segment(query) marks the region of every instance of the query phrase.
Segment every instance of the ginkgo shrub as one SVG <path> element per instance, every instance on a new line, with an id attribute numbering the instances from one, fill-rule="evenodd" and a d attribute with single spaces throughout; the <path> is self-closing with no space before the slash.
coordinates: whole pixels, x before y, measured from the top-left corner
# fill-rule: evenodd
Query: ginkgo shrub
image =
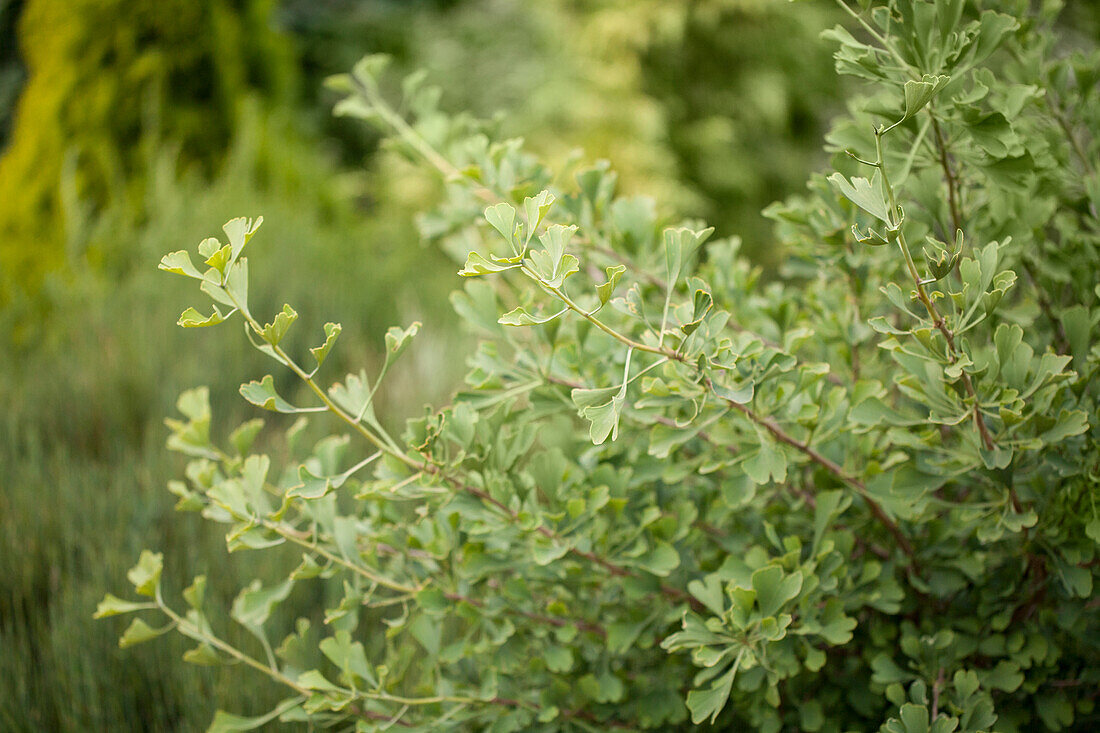
<path id="1" fill-rule="evenodd" d="M 277 314 L 252 313 L 248 269 L 265 266 L 259 219 L 229 221 L 225 236 L 164 257 L 160 269 L 193 279 L 207 305 L 183 311 L 179 325 L 202 328 L 236 321 L 276 368 L 240 387 L 244 399 L 276 415 L 276 434 L 254 419 L 215 441 L 207 391 L 184 392 L 168 445 L 189 457 L 177 507 L 227 525 L 230 552 L 296 546 L 302 558 L 279 585 L 248 585 L 229 610 L 208 607 L 201 577 L 185 590 L 161 587 L 162 556 L 147 550 L 129 575 L 138 600 L 106 596 L 97 615 L 137 614 L 120 640 L 126 647 L 174 630 L 197 642 L 185 661 L 259 671 L 287 688 L 286 701 L 260 718 L 217 712 L 211 730 L 250 730 L 275 720 L 351 730 L 669 730 L 704 725 L 733 730 L 1018 731 L 1096 726 L 1100 633 L 1094 587 L 1100 531 L 1100 462 L 1096 336 L 1098 323 L 1100 52 L 1064 49 L 1052 31 L 1058 4 L 893 0 L 847 6 L 851 26 L 832 29 L 837 71 L 860 81 L 826 141 L 835 170 L 811 178 L 806 194 L 769 208 L 785 246 L 782 269 L 764 274 L 739 255 L 739 243 L 696 222 L 672 220 L 647 197 L 619 197 L 609 164 L 553 171 L 488 123 L 439 111 L 440 91 L 411 76 L 393 103 L 383 57 L 369 57 L 330 84 L 344 96 L 336 111 L 382 128 L 393 149 L 440 172 L 447 199 L 419 219 L 423 234 L 464 263 L 453 305 L 478 338 L 463 391 L 394 432 L 374 411 L 374 399 L 420 324 L 385 332 L 385 360 L 378 373 L 328 375 L 324 364 L 347 324 L 317 324 L 311 349 L 290 337 L 304 328 L 290 304 Z M 286 638 L 268 638 L 273 612 L 293 593 L 330 598 L 321 617 L 301 620 Z M 254 648 L 233 647 L 219 630 L 232 621 L 256 636 Z M 335 431 L 311 446 L 301 440 L 306 418 Z"/>

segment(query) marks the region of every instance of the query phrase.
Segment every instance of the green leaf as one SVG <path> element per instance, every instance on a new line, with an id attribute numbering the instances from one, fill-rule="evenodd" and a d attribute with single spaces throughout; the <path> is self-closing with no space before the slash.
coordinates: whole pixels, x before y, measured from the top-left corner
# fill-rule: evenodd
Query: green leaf
<path id="1" fill-rule="evenodd" d="M 546 250 L 532 251 L 528 261 L 532 269 L 547 286 L 554 288 L 560 288 L 566 279 L 579 270 L 579 262 L 576 257 L 565 252 L 565 248 L 578 227 L 558 225 L 551 225 L 539 238 Z"/>
<path id="2" fill-rule="evenodd" d="M 1092 321 L 1088 308 L 1082 305 L 1077 305 L 1066 309 L 1059 315 L 1067 336 L 1071 352 L 1077 364 L 1082 364 L 1087 357 Z"/>
<path id="3" fill-rule="evenodd" d="M 552 542 L 548 540 L 536 540 L 532 548 L 532 559 L 537 565 L 544 566 L 548 565 L 559 559 L 569 552 L 569 546 L 565 544 Z"/>
<path id="4" fill-rule="evenodd" d="M 300 674 L 296 683 L 303 688 L 323 693 L 340 693 L 344 691 L 341 688 L 328 680 L 317 670 L 310 670 Z"/>
<path id="5" fill-rule="evenodd" d="M 773 616 L 788 602 L 797 597 L 802 587 L 803 577 L 800 570 L 786 576 L 780 567 L 773 565 L 769 565 L 755 571 L 751 578 L 752 587 L 756 594 L 756 599 L 763 616 Z"/>
<path id="6" fill-rule="evenodd" d="M 314 500 L 322 498 L 337 488 L 344 482 L 342 477 L 319 476 L 312 473 L 305 465 L 301 465 L 298 470 L 299 484 L 290 488 L 285 495 L 290 498 L 298 497 L 308 500 Z M 338 482 L 332 478 L 339 478 Z"/>
<path id="7" fill-rule="evenodd" d="M 177 410 L 191 421 L 197 423 L 209 423 L 211 416 L 209 401 L 209 389 L 205 386 L 190 389 L 182 392 L 177 400 L 176 406 Z"/>
<path id="8" fill-rule="evenodd" d="M 556 645 L 550 645 L 545 652 L 544 657 L 548 670 L 555 673 L 564 673 L 568 672 L 573 668 L 574 660 L 572 652 L 569 648 Z"/>
<path id="9" fill-rule="evenodd" d="M 263 428 L 265 424 L 264 420 L 258 418 L 254 418 L 243 423 L 239 426 L 230 434 L 229 439 L 230 444 L 232 445 L 238 456 L 243 457 L 248 454 L 255 439 Z"/>
<path id="10" fill-rule="evenodd" d="M 933 99 L 936 94 L 950 81 L 950 77 L 941 75 L 935 76 L 925 74 L 921 81 L 907 80 L 904 85 L 904 92 L 905 108 L 903 117 L 895 124 L 899 124 L 911 118 Z"/>
<path id="11" fill-rule="evenodd" d="M 959 696 L 965 700 L 978 691 L 979 687 L 979 680 L 977 675 L 973 670 L 968 671 L 959 669 L 955 672 L 953 678 L 953 684 Z"/>
<path id="12" fill-rule="evenodd" d="M 375 674 L 368 661 L 363 644 L 358 641 L 353 642 L 348 630 L 339 630 L 333 637 L 329 637 L 321 641 L 319 647 L 322 653 L 335 665 L 340 669 L 346 682 L 356 687 L 360 687 L 364 684 L 373 687 L 377 685 Z"/>
<path id="13" fill-rule="evenodd" d="M 514 254 L 519 254 L 514 237 L 516 229 L 516 209 L 509 203 L 499 203 L 485 209 L 484 215 L 486 220 L 505 240 L 512 248 Z"/>
<path id="14" fill-rule="evenodd" d="M 627 621 L 608 624 L 606 629 L 607 633 L 606 643 L 608 649 L 611 653 L 620 655 L 628 652 L 635 644 L 642 632 L 649 623 L 648 619 L 643 619 L 639 621 Z"/>
<path id="15" fill-rule="evenodd" d="M 679 326 L 686 335 L 689 335 L 695 331 L 710 310 L 713 304 L 713 298 L 710 293 L 702 289 L 696 289 L 694 294 L 693 303 L 693 311 L 692 320 Z"/>
<path id="16" fill-rule="evenodd" d="M 735 665 L 714 682 L 705 690 L 693 690 L 688 693 L 686 703 L 691 713 L 692 722 L 697 725 L 708 719 L 713 723 L 727 702 L 737 670 Z"/>
<path id="17" fill-rule="evenodd" d="M 120 648 L 128 648 L 154 639 L 166 633 L 172 628 L 171 624 L 160 629 L 155 629 L 150 626 L 139 618 L 134 618 L 123 634 L 120 638 L 118 644 Z"/>
<path id="18" fill-rule="evenodd" d="M 324 330 L 326 337 L 325 341 L 321 346 L 310 348 L 310 351 L 314 358 L 318 367 L 322 365 L 328 354 L 331 350 L 342 330 L 341 324 L 328 322 L 324 326 Z"/>
<path id="19" fill-rule="evenodd" d="M 814 508 L 814 535 L 812 546 L 815 550 L 819 547 L 822 538 L 826 530 L 839 515 L 852 503 L 846 492 L 838 490 L 820 492 L 816 493 L 816 504 Z"/>
<path id="20" fill-rule="evenodd" d="M 665 265 L 668 287 L 673 289 L 679 279 L 685 265 L 701 244 L 705 242 L 714 231 L 713 227 L 697 231 L 686 228 L 674 228 L 666 229 L 664 233 L 664 243 Z"/>
<path id="21" fill-rule="evenodd" d="M 197 249 L 199 253 L 204 259 L 208 259 L 214 256 L 223 246 L 221 242 L 216 238 L 211 237 L 202 240 L 199 244 Z M 211 274 L 207 272 L 207 277 Z"/>
<path id="22" fill-rule="evenodd" d="M 333 401 L 342 409 L 353 416 L 357 416 L 361 414 L 367 414 L 372 400 L 372 393 L 366 373 L 362 369 L 358 375 L 348 373 L 343 384 L 338 383 L 329 388 L 328 392 Z"/>
<path id="23" fill-rule="evenodd" d="M 226 661 L 219 657 L 212 647 L 205 643 L 203 643 L 185 652 L 182 657 L 184 661 L 199 666 L 221 666 Z"/>
<path id="24" fill-rule="evenodd" d="M 159 586 L 163 565 L 163 555 L 159 553 L 154 553 L 148 550 L 144 550 L 140 553 L 138 564 L 128 571 L 127 577 L 134 586 L 137 593 L 150 597 L 154 597 Z"/>
<path id="25" fill-rule="evenodd" d="M 1020 670 L 1019 665 L 1014 662 L 1002 660 L 991 670 L 978 672 L 982 687 L 989 689 L 996 689 L 1011 693 L 1018 689 L 1025 679 Z"/>
<path id="26" fill-rule="evenodd" d="M 223 274 L 223 277 L 231 255 L 231 246 L 227 244 L 211 254 L 205 261 L 205 264 Z"/>
<path id="27" fill-rule="evenodd" d="M 541 243 L 549 260 L 550 274 L 560 271 L 562 261 L 566 254 L 566 248 L 578 229 L 575 225 L 568 226 L 557 224 L 549 226 L 545 232 L 539 237 Z"/>
<path id="28" fill-rule="evenodd" d="M 430 613 L 442 613 L 448 610 L 453 606 L 452 602 L 448 600 L 445 593 L 440 588 L 433 586 L 417 591 L 416 598 L 417 604 L 424 610 Z"/>
<path id="29" fill-rule="evenodd" d="M 590 422 L 590 439 L 594 445 L 601 445 L 610 437 L 612 441 L 616 441 L 618 434 L 618 427 L 624 402 L 623 396 L 616 394 L 609 403 L 584 408 L 581 413 L 584 418 Z"/>
<path id="30" fill-rule="evenodd" d="M 843 605 L 837 598 L 831 598 L 825 602 L 823 610 L 818 620 L 818 627 L 815 632 L 828 643 L 835 646 L 841 646 L 852 640 L 853 632 L 857 625 L 856 619 L 845 615 L 843 609 Z"/>
<path id="31" fill-rule="evenodd" d="M 419 615 L 409 625 L 409 630 L 414 639 L 433 657 L 439 656 L 442 640 L 442 628 L 438 619 L 425 615 Z"/>
<path id="32" fill-rule="evenodd" d="M 186 250 L 178 250 L 162 257 L 157 269 L 176 274 L 180 274 L 195 279 L 202 279 L 203 275 L 194 267 L 189 254 Z"/>
<path id="33" fill-rule="evenodd" d="M 392 58 L 389 54 L 375 53 L 363 57 L 352 67 L 352 76 L 362 84 L 369 86 L 376 85 L 378 80 L 392 62 Z"/>
<path id="34" fill-rule="evenodd" d="M 606 282 L 597 286 L 597 292 L 601 306 L 605 305 L 610 299 L 617 285 L 626 269 L 625 265 L 618 265 L 605 267 L 607 278 Z"/>
<path id="35" fill-rule="evenodd" d="M 849 179 L 839 173 L 834 173 L 827 178 L 838 190 L 844 197 L 863 210 L 890 226 L 894 225 L 885 196 L 880 174 L 877 170 L 870 180 L 860 177 Z"/>
<path id="36" fill-rule="evenodd" d="M 907 703 L 899 709 L 899 718 L 890 719 L 884 727 L 891 733 L 929 733 L 929 711 L 927 706 Z"/>
<path id="37" fill-rule="evenodd" d="M 522 265 L 516 264 L 500 264 L 487 260 L 476 252 L 472 251 L 468 253 L 466 262 L 463 269 L 459 271 L 459 275 L 465 277 L 470 277 L 499 272 L 520 267 Z"/>
<path id="38" fill-rule="evenodd" d="M 729 641 L 728 637 L 719 635 L 713 631 L 697 616 L 691 613 L 685 613 L 682 622 L 682 630 L 671 635 L 661 642 L 661 647 L 668 651 L 677 651 L 683 649 L 691 649 L 702 646 L 725 644 Z M 609 649 L 614 650 L 609 643 Z"/>
<path id="39" fill-rule="evenodd" d="M 288 578 L 279 584 L 265 588 L 259 579 L 254 580 L 238 594 L 232 605 L 230 613 L 231 618 L 252 631 L 260 630 L 268 619 L 276 606 L 288 597 L 295 584 L 293 579 Z"/>
<path id="40" fill-rule="evenodd" d="M 631 357 L 633 350 L 629 349 L 625 362 L 623 384 L 616 392 L 613 388 L 591 389 L 573 389 L 571 393 L 572 400 L 579 409 L 579 414 L 590 422 L 590 437 L 594 445 L 601 445 L 610 436 L 613 442 L 617 437 L 619 423 L 627 391 Z M 612 395 L 609 402 L 602 403 L 608 394 Z"/>
<path id="41" fill-rule="evenodd" d="M 872 678 L 874 682 L 883 685 L 905 682 L 913 678 L 913 674 L 899 667 L 894 660 L 885 653 L 880 653 L 872 659 L 870 665 L 873 672 Z"/>
<path id="42" fill-rule="evenodd" d="M 121 599 L 109 593 L 107 593 L 97 606 L 95 613 L 93 615 L 94 620 L 151 608 L 156 607 L 146 602 L 132 602 Z"/>
<path id="43" fill-rule="evenodd" d="M 524 201 L 524 206 L 527 223 L 526 241 L 529 242 L 533 234 L 551 207 L 555 200 L 554 195 L 550 192 L 545 190 L 533 197 L 527 197 Z"/>
<path id="44" fill-rule="evenodd" d="M 418 333 L 421 326 L 420 322 L 414 322 L 404 329 L 397 327 L 390 327 L 385 334 L 386 356 L 387 363 L 391 362 L 401 355 Z"/>
<path id="45" fill-rule="evenodd" d="M 811 733 L 821 730 L 825 722 L 824 712 L 821 703 L 816 700 L 808 700 L 798 704 L 798 708 L 800 719 L 801 730 Z"/>
<path id="46" fill-rule="evenodd" d="M 716 616 L 721 616 L 726 609 L 725 595 L 722 580 L 715 574 L 709 574 L 702 580 L 693 580 L 688 583 L 687 588 L 691 595 L 701 602 Z"/>
<path id="47" fill-rule="evenodd" d="M 186 603 L 192 608 L 201 612 L 205 594 L 206 582 L 206 575 L 200 575 L 195 577 L 191 585 L 186 588 L 182 594 Z"/>
<path id="48" fill-rule="evenodd" d="M 605 388 L 597 388 L 591 389 L 575 388 L 571 390 L 571 398 L 575 406 L 581 411 L 588 407 L 605 403 L 621 390 L 617 387 L 609 387 Z"/>
<path id="49" fill-rule="evenodd" d="M 260 716 L 250 717 L 245 717 L 228 713 L 221 710 L 217 711 L 213 720 L 206 733 L 235 733 L 239 731 L 247 731 L 256 729 L 299 707 L 303 700 L 299 697 L 294 697 L 283 701 L 269 713 Z"/>
<path id="50" fill-rule="evenodd" d="M 242 250 L 264 221 L 262 216 L 254 220 L 243 218 L 236 218 L 226 223 L 223 228 L 228 238 L 232 253 L 229 262 L 235 262 L 240 255 Z"/>
<path id="51" fill-rule="evenodd" d="M 209 316 L 204 316 L 193 307 L 188 308 L 178 317 L 177 325 L 187 328 L 207 327 L 217 325 L 223 322 L 233 311 L 223 314 L 217 305 L 213 305 L 213 313 Z"/>
<path id="52" fill-rule="evenodd" d="M 276 346 L 282 341 L 290 326 L 298 319 L 298 314 L 293 310 L 289 304 L 284 304 L 282 311 L 276 316 L 273 322 L 265 325 L 260 334 L 265 341 L 272 346 Z"/>
<path id="53" fill-rule="evenodd" d="M 718 397 L 740 405 L 746 404 L 753 399 L 755 388 L 755 382 L 749 379 L 737 385 L 733 386 L 725 385 L 718 381 L 712 382 L 713 391 Z"/>
<path id="54" fill-rule="evenodd" d="M 275 390 L 272 375 L 265 375 L 259 383 L 254 380 L 242 385 L 239 390 L 240 394 L 249 402 L 266 410 L 284 413 L 295 413 L 301 411 L 279 396 Z"/>
<path id="55" fill-rule="evenodd" d="M 662 540 L 657 540 L 649 551 L 644 555 L 636 560 L 637 566 L 657 576 L 664 577 L 681 564 L 680 555 L 672 545 Z"/>
<path id="56" fill-rule="evenodd" d="M 540 325 L 553 321 L 567 312 L 569 308 L 564 308 L 558 312 L 545 316 L 538 316 L 530 314 L 523 307 L 518 307 L 498 318 L 498 323 L 503 325 L 519 327 L 524 326 Z"/>
<path id="57" fill-rule="evenodd" d="M 740 464 L 745 472 L 754 483 L 765 484 L 772 480 L 782 483 L 786 478 L 787 460 L 785 452 L 774 443 L 771 438 L 758 431 L 760 443 L 759 449 L 748 455 L 746 459 Z"/>

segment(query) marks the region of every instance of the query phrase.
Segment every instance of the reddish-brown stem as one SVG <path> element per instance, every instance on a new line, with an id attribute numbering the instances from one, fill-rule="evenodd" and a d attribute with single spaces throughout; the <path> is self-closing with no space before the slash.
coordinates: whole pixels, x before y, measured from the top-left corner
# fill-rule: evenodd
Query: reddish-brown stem
<path id="1" fill-rule="evenodd" d="M 838 479 L 856 490 L 866 503 L 876 520 L 885 527 L 895 539 L 899 548 L 909 557 L 912 564 L 914 558 L 914 551 L 910 542 L 898 526 L 885 512 L 879 504 L 870 497 L 863 482 L 845 472 L 843 468 L 805 443 L 788 434 L 770 418 L 759 417 L 750 408 L 729 400 L 725 400 L 729 405 L 743 414 L 755 423 L 766 429 L 775 439 L 798 450 Z M 711 381 L 708 376 L 706 380 L 713 393 Z"/>
<path id="2" fill-rule="evenodd" d="M 939 125 L 934 115 L 931 115 L 931 121 L 940 162 L 944 175 L 948 198 L 949 209 L 953 227 L 955 231 L 962 230 L 962 219 L 958 201 L 958 182 L 951 168 L 946 145 Z M 954 231 L 946 233 L 949 241 L 954 235 Z"/>
<path id="3" fill-rule="evenodd" d="M 917 296 L 933 321 L 934 325 L 944 337 L 948 346 L 948 359 L 953 365 L 958 359 L 959 352 L 955 339 L 955 334 L 946 324 L 944 317 L 939 313 L 934 303 L 928 295 L 918 273 L 911 267 L 911 274 L 914 280 Z M 995 449 L 995 444 L 986 424 L 981 409 L 980 402 L 970 376 L 966 371 L 961 371 L 961 380 L 968 396 L 973 402 L 972 414 L 974 423 L 980 438 L 986 450 L 991 450 Z M 908 248 L 903 243 L 902 248 Z"/>

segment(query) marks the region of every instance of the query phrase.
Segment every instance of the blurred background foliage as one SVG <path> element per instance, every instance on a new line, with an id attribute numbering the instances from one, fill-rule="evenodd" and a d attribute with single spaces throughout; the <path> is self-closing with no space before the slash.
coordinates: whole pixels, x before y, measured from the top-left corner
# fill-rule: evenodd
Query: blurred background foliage
<path id="1" fill-rule="evenodd" d="M 143 546 L 166 552 L 169 588 L 207 571 L 211 606 L 226 605 L 245 579 L 263 573 L 246 554 L 226 563 L 224 538 L 196 517 L 172 515 L 173 497 L 163 488 L 180 466 L 164 449 L 163 421 L 182 389 L 209 383 L 218 427 L 256 415 L 236 396 L 236 386 L 271 369 L 234 328 L 196 335 L 172 326 L 187 302 L 182 285 L 155 270 L 160 253 L 193 245 L 233 216 L 265 216 L 257 244 L 267 252 L 252 278 L 262 314 L 290 301 L 303 317 L 299 336 L 312 340 L 327 319 L 345 324 L 334 371 L 374 365 L 385 327 L 419 318 L 426 326 L 388 392 L 381 412 L 393 421 L 445 399 L 461 375 L 462 344 L 446 301 L 457 266 L 420 242 L 412 219 L 438 195 L 439 181 L 381 149 L 367 129 L 334 117 L 322 81 L 369 52 L 391 52 L 406 73 L 423 67 L 444 91 L 444 108 L 490 117 L 556 164 L 583 147 L 586 159 L 612 158 L 625 190 L 653 195 L 665 210 L 707 217 L 725 234 L 742 234 L 746 250 L 766 266 L 779 258 L 760 209 L 800 189 L 819 159 L 825 124 L 841 96 L 820 31 L 839 19 L 828 2 L 792 5 L 784 0 L 547 0 L 0 0 L 0 406 L 0 721 L 0 730 L 192 730 L 204 728 L 216 705 L 260 712 L 279 695 L 254 677 L 182 665 L 182 641 L 118 651 L 116 625 L 90 620 L 97 600 L 120 582 Z M 323 600 L 299 599 L 297 614 L 314 617 Z"/>

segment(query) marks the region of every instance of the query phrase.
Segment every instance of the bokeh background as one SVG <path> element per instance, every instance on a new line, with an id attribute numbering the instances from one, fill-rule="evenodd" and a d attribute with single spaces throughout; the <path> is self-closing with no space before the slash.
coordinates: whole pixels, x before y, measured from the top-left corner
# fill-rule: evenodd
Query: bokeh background
<path id="1" fill-rule="evenodd" d="M 393 53 L 399 73 L 423 68 L 442 89 L 445 109 L 492 117 L 554 164 L 581 147 L 587 159 L 610 158 L 626 190 L 654 194 L 663 209 L 708 219 L 723 234 L 739 234 L 766 271 L 779 255 L 761 208 L 802 188 L 809 171 L 821 166 L 823 128 L 842 98 L 820 31 L 839 20 L 832 4 L 760 0 L 189 0 L 0 0 L 0 729 L 7 731 L 187 731 L 204 729 L 217 705 L 243 713 L 265 711 L 282 693 L 257 675 L 182 664 L 182 638 L 122 651 L 116 647 L 120 625 L 90 618 L 104 591 L 120 591 L 141 547 L 166 553 L 166 585 L 181 588 L 194 574 L 209 573 L 211 606 L 230 604 L 235 590 L 264 570 L 247 553 L 227 559 L 222 533 L 194 515 L 176 515 L 166 485 L 183 463 L 164 449 L 164 422 L 181 390 L 210 385 L 218 430 L 254 414 L 235 393 L 238 385 L 271 369 L 234 327 L 186 332 L 173 324 L 189 300 L 188 285 L 155 269 L 162 253 L 193 246 L 232 217 L 264 215 L 266 223 L 254 243 L 253 290 L 257 313 L 273 313 L 286 300 L 315 328 L 328 319 L 345 325 L 335 369 L 375 365 L 384 328 L 420 318 L 426 326 L 381 407 L 391 421 L 443 400 L 461 377 L 463 342 L 445 296 L 457 286 L 456 265 L 420 242 L 413 219 L 439 195 L 439 181 L 385 151 L 368 128 L 334 117 L 322 81 L 371 51 Z M 314 616 L 325 600 L 303 598 L 288 613 Z"/>

